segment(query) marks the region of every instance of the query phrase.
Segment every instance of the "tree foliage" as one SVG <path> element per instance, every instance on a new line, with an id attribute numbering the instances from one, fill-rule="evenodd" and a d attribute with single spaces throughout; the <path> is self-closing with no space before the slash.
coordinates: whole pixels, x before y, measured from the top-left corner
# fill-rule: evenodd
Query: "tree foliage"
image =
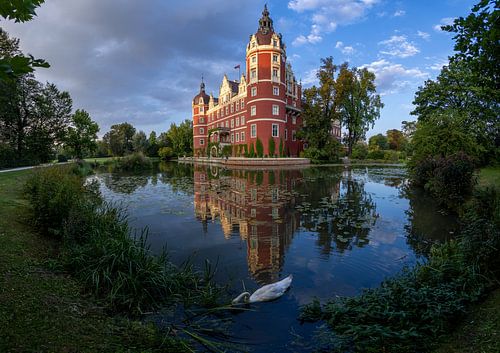
<path id="1" fill-rule="evenodd" d="M 187 119 L 178 125 L 178 126 L 174 123 L 172 123 L 169 130 L 168 129 L 167 135 L 163 137 L 166 143 L 170 142 L 174 152 L 175 156 L 192 155 L 193 151 L 193 133 L 192 120 Z M 159 138 L 162 138 L 161 134 Z"/>
<path id="2" fill-rule="evenodd" d="M 65 146 L 69 148 L 73 156 L 78 158 L 82 158 L 96 151 L 97 147 L 96 141 L 99 130 L 98 124 L 92 120 L 89 114 L 84 110 L 77 110 L 71 117 L 71 125 L 68 129 L 65 139 Z"/>
<path id="3" fill-rule="evenodd" d="M 400 151 L 403 150 L 407 142 L 406 138 L 402 131 L 395 129 L 391 129 L 386 132 L 388 144 L 388 147 L 392 150 Z"/>
<path id="4" fill-rule="evenodd" d="M 380 150 L 384 150 L 388 149 L 388 141 L 387 137 L 382 134 L 378 134 L 369 138 L 369 144 L 368 146 L 370 151 Z"/>
<path id="5" fill-rule="evenodd" d="M 136 131 L 134 127 L 130 124 L 125 122 L 126 123 L 116 124 L 111 126 L 111 130 L 104 135 L 103 139 L 108 146 L 109 150 L 113 156 L 123 156 L 132 153 L 133 149 L 132 139 Z"/>

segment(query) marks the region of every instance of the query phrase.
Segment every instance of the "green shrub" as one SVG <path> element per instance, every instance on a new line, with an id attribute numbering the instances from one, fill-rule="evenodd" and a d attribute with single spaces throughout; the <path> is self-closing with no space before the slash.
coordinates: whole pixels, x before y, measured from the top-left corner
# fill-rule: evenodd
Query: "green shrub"
<path id="1" fill-rule="evenodd" d="M 258 137 L 256 140 L 256 153 L 258 158 L 263 158 L 263 145 L 260 139 Z"/>
<path id="2" fill-rule="evenodd" d="M 383 160 L 384 158 L 384 151 L 382 150 L 372 150 L 374 151 L 370 151 L 367 156 L 368 159 L 379 160 Z"/>
<path id="3" fill-rule="evenodd" d="M 269 140 L 268 147 L 269 153 L 269 157 L 274 157 L 275 155 L 275 142 L 273 137 L 270 137 Z"/>
<path id="4" fill-rule="evenodd" d="M 42 168 L 35 170 L 28 180 L 24 188 L 24 192 L 31 205 L 32 216 L 35 224 L 42 232 L 53 236 L 60 237 L 60 232 L 63 222 L 68 216 L 71 210 L 85 192 L 81 178 L 74 173 L 74 166 L 67 165 L 48 168 Z"/>
<path id="5" fill-rule="evenodd" d="M 231 156 L 232 150 L 232 149 L 231 145 L 225 145 L 224 147 L 223 145 L 222 151 L 222 155 L 223 157 L 227 157 Z"/>
<path id="6" fill-rule="evenodd" d="M 137 171 L 147 169 L 151 169 L 153 165 L 151 159 L 147 157 L 141 152 L 137 152 L 132 154 L 131 154 L 117 160 L 115 167 L 116 170 L 127 171 Z"/>
<path id="7" fill-rule="evenodd" d="M 170 160 L 173 156 L 173 149 L 170 147 L 161 147 L 158 151 L 158 156 L 163 160 Z"/>
<path id="8" fill-rule="evenodd" d="M 342 151 L 342 147 L 340 143 L 335 139 L 330 139 L 324 147 L 323 149 L 319 149 L 314 147 L 310 147 L 304 150 L 303 156 L 310 159 L 314 163 L 318 163 L 339 162 Z"/>
<path id="9" fill-rule="evenodd" d="M 66 155 L 62 154 L 58 154 L 57 157 L 58 164 L 59 163 L 63 163 L 68 161 L 68 157 Z"/>
<path id="10" fill-rule="evenodd" d="M 384 153 L 383 159 L 387 161 L 396 162 L 400 161 L 399 160 L 399 155 L 397 151 L 391 150 L 385 150 Z"/>
<path id="11" fill-rule="evenodd" d="M 367 146 L 363 143 L 357 143 L 353 148 L 351 156 L 353 159 L 357 159 L 362 160 L 366 159 L 368 154 L 368 150 Z"/>
<path id="12" fill-rule="evenodd" d="M 255 156 L 254 144 L 251 141 L 250 146 L 249 157 L 252 158 L 256 157 Z"/>
<path id="13" fill-rule="evenodd" d="M 280 138 L 279 151 L 279 155 L 280 157 L 284 157 L 285 155 L 284 145 L 283 140 L 284 139 Z"/>

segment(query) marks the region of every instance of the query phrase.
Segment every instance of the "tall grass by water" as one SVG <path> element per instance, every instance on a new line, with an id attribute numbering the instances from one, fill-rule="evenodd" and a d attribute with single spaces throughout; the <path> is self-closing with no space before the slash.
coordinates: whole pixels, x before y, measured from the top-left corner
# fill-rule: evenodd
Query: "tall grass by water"
<path id="1" fill-rule="evenodd" d="M 61 251 L 60 260 L 63 267 L 83 282 L 88 290 L 103 301 L 111 311 L 138 314 L 167 305 L 182 304 L 186 306 L 216 306 L 222 291 L 212 281 L 212 273 L 200 273 L 188 265 L 179 268 L 169 262 L 166 253 L 156 256 L 151 256 L 147 241 L 147 228 L 135 232 L 129 228 L 125 214 L 123 210 L 103 200 L 95 184 L 86 182 L 82 176 L 82 165 L 71 165 L 37 170 L 26 183 L 25 192 L 31 206 L 33 222 L 42 232 L 60 242 Z"/>

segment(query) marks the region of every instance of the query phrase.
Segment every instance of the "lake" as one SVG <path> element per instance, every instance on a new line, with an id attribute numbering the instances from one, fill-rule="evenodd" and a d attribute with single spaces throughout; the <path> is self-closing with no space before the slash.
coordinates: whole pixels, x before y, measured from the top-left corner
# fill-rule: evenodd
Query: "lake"
<path id="1" fill-rule="evenodd" d="M 196 166 L 172 162 L 160 164 L 153 172 L 133 174 L 99 172 L 96 176 L 105 199 L 126 206 L 132 228 L 148 227 L 151 250 L 158 254 L 166 247 L 171 261 L 180 265 L 188 259 L 201 269 L 207 260 L 217 268 L 215 281 L 228 286 L 234 297 L 243 291 L 243 285 L 251 292 L 262 286 L 293 274 L 293 282 L 289 291 L 277 301 L 250 305 L 251 310 L 232 315 L 229 329 L 235 341 L 245 343 L 245 348 L 254 352 L 306 352 L 312 349 L 311 343 L 317 324 L 300 324 L 297 319 L 300 307 L 316 298 L 322 301 L 339 296 L 354 296 L 364 289 L 377 286 L 387 277 L 396 274 L 406 266 L 413 266 L 419 261 L 424 261 L 431 244 L 451 238 L 458 228 L 455 217 L 443 213 L 430 199 L 408 187 L 406 169 L 397 167 L 310 167 L 301 169 L 261 170 L 227 169 L 216 166 Z"/>

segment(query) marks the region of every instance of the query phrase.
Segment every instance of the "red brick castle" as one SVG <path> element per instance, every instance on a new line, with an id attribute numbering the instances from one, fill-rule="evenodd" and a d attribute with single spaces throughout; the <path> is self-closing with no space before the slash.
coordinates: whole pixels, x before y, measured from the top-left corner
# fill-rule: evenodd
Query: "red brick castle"
<path id="1" fill-rule="evenodd" d="M 201 82 L 199 94 L 194 97 L 192 104 L 194 152 L 195 156 L 218 155 L 224 146 L 230 146 L 231 156 L 243 156 L 257 150 L 258 139 L 263 147 L 263 155 L 271 156 L 298 156 L 303 147 L 296 134 L 302 126 L 301 109 L 301 86 L 296 80 L 286 56 L 286 48 L 281 34 L 274 31 L 273 22 L 265 5 L 259 24 L 258 32 L 251 35 L 246 51 L 246 69 L 239 81 L 230 81 L 225 74 L 217 98 L 205 92 L 205 84 Z M 274 140 L 274 153 L 272 146 Z"/>

